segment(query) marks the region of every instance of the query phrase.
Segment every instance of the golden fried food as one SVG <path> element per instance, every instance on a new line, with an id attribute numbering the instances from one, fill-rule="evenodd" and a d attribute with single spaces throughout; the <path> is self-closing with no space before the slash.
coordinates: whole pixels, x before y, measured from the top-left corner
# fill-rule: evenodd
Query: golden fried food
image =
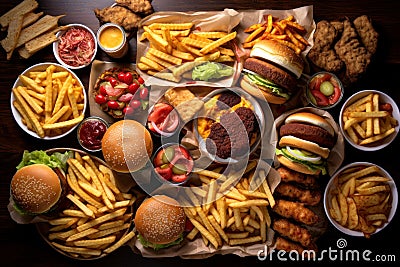
<path id="1" fill-rule="evenodd" d="M 108 22 L 117 24 L 123 27 L 126 31 L 130 31 L 139 26 L 139 22 L 141 21 L 141 17 L 130 10 L 128 8 L 116 5 L 110 7 L 106 7 L 102 9 L 94 9 L 94 12 L 96 16 L 100 21 L 104 23 Z"/>
<path id="2" fill-rule="evenodd" d="M 273 223 L 273 227 L 272 228 L 281 235 L 286 237 L 293 241 L 298 242 L 303 246 L 307 247 L 311 244 L 312 240 L 312 236 L 309 230 L 305 228 L 295 224 L 286 219 L 279 219 Z"/>
<path id="3" fill-rule="evenodd" d="M 321 197 L 321 193 L 319 190 L 315 190 L 303 189 L 295 185 L 288 183 L 280 183 L 276 189 L 275 190 L 280 196 L 284 197 L 298 201 L 307 205 L 314 206 L 320 203 Z"/>
<path id="4" fill-rule="evenodd" d="M 317 186 L 316 176 L 308 175 L 294 171 L 286 167 L 282 166 L 277 169 L 277 170 L 281 178 L 282 183 L 283 182 L 294 182 L 303 185 L 307 187 L 313 187 Z"/>
<path id="5" fill-rule="evenodd" d="M 290 218 L 307 225 L 312 225 L 318 222 L 320 220 L 319 219 L 318 215 L 308 208 L 303 204 L 298 202 L 294 202 L 281 199 L 277 200 L 275 206 L 274 205 L 273 211 L 282 216 L 286 218 Z"/>
<path id="6" fill-rule="evenodd" d="M 151 1 L 147 0 L 116 0 L 115 2 L 119 5 L 127 8 L 136 13 L 140 13 L 147 14 L 151 13 L 153 9 L 151 3 Z"/>

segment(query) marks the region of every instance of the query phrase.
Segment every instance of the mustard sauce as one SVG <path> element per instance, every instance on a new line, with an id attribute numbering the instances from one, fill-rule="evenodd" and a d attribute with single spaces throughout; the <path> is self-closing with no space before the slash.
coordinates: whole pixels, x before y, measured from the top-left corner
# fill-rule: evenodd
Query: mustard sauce
<path id="1" fill-rule="evenodd" d="M 99 39 L 100 42 L 103 47 L 107 49 L 118 48 L 116 47 L 120 46 L 123 41 L 123 33 L 117 27 L 111 26 L 110 27 L 106 27 L 101 33 Z"/>

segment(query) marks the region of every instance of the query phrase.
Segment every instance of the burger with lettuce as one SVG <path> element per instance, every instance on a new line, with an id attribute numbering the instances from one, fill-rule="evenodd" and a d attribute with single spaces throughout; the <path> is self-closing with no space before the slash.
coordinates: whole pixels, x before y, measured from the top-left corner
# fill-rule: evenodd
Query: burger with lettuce
<path id="1" fill-rule="evenodd" d="M 61 153 L 57 152 L 49 155 L 44 151 L 37 150 L 32 152 L 24 151 L 22 160 L 16 168 L 18 169 L 13 176 L 11 182 L 11 196 L 14 204 L 14 208 L 22 215 L 28 215 L 32 216 L 41 215 L 51 216 L 66 205 L 65 197 L 68 190 L 68 186 L 66 180 L 65 173 L 67 166 L 67 159 L 72 157 L 72 152 Z"/>
<path id="2" fill-rule="evenodd" d="M 148 247 L 157 250 L 180 244 L 183 240 L 183 234 L 185 230 L 186 222 L 186 216 L 183 209 L 177 201 L 165 195 L 155 195 L 143 201 L 137 210 L 134 219 L 135 227 L 138 233 L 138 238 L 144 247 Z"/>

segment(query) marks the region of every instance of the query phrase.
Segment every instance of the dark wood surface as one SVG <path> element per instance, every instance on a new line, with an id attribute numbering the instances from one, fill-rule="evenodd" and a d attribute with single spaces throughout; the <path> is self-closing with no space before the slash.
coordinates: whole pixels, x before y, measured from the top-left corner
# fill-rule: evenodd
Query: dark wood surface
<path id="1" fill-rule="evenodd" d="M 185 260 L 178 258 L 148 259 L 133 253 L 128 247 L 123 247 L 107 257 L 94 261 L 75 261 L 58 254 L 42 240 L 33 225 L 18 225 L 10 218 L 7 208 L 9 200 L 9 183 L 24 150 L 45 149 L 56 147 L 79 147 L 74 133 L 57 141 L 43 141 L 33 138 L 21 130 L 13 118 L 10 109 L 10 91 L 17 76 L 27 67 L 40 62 L 56 62 L 50 46 L 39 52 L 28 60 L 21 60 L 15 55 L 11 61 L 7 61 L 3 49 L 0 53 L 0 215 L 0 266 L 151 266 L 181 266 L 210 264 L 224 266 L 234 266 L 243 265 L 260 266 L 271 263 L 258 261 L 256 257 L 248 257 L 242 258 L 230 255 L 214 256 L 205 260 Z M 399 78 L 400 68 L 400 37 L 399 32 L 400 22 L 398 13 L 400 6 L 398 1 L 355 0 L 309 1 L 291 1 L 287 0 L 273 1 L 250 0 L 216 1 L 153 0 L 154 11 L 193 11 L 222 10 L 226 8 L 243 9 L 290 9 L 313 4 L 315 21 L 345 17 L 354 18 L 363 14 L 370 16 L 380 34 L 380 40 L 378 53 L 366 76 L 359 83 L 345 90 L 345 99 L 352 93 L 362 89 L 374 89 L 384 91 L 393 97 L 400 104 Z M 368 239 L 345 236 L 332 227 L 318 240 L 319 250 L 338 249 L 336 242 L 340 237 L 347 240 L 347 249 L 362 251 L 368 249 L 372 251 L 371 258 L 377 255 L 394 255 L 398 262 L 400 258 L 400 246 L 396 239 L 399 235 L 399 212 L 397 212 L 391 224 L 381 232 Z M 60 1 L 45 0 L 39 1 L 39 9 L 50 15 L 66 14 L 59 24 L 82 23 L 97 31 L 99 24 L 93 12 L 93 8 L 101 8 L 111 5 L 113 1 L 100 0 L 96 1 Z M 400 144 L 398 137 L 393 144 L 379 152 L 359 152 L 347 144 L 344 164 L 356 161 L 366 161 L 375 163 L 386 169 L 394 178 L 396 182 L 400 180 L 399 154 Z M 131 38 L 130 43 L 130 51 L 128 56 L 120 61 L 135 62 L 136 38 Z M 4 13 L 20 2 L 19 0 L 10 0 L 0 2 L 0 14 Z M 83 82 L 88 89 L 90 67 L 76 72 Z M 348 262 L 330 260 L 326 254 L 324 264 L 344 264 Z M 112 60 L 100 51 L 96 57 L 101 60 Z M 337 120 L 340 107 L 331 110 L 332 115 Z M 280 262 L 275 258 L 275 264 L 303 264 L 299 262 Z M 334 255 L 339 256 L 337 250 Z M 369 263 L 361 260 L 363 264 Z"/>

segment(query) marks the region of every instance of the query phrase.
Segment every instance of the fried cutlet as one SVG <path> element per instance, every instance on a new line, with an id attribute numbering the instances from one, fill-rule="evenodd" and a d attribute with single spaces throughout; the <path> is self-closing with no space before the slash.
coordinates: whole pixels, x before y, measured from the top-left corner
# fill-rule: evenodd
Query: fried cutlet
<path id="1" fill-rule="evenodd" d="M 130 31 L 138 27 L 141 20 L 141 17 L 130 10 L 126 8 L 121 6 L 116 5 L 114 6 L 108 7 L 101 9 L 94 9 L 94 12 L 96 16 L 100 21 L 104 23 L 108 22 L 117 24 L 123 27 L 126 31 Z"/>
<path id="2" fill-rule="evenodd" d="M 357 17 L 353 22 L 355 28 L 363 44 L 369 52 L 369 53 L 373 54 L 376 52 L 378 44 L 378 34 L 374 28 L 372 24 L 371 20 L 368 16 L 364 15 Z"/>
<path id="3" fill-rule="evenodd" d="M 340 39 L 335 45 L 335 50 L 341 60 L 345 62 L 346 68 L 346 78 L 348 78 L 350 82 L 354 82 L 358 80 L 359 76 L 365 72 L 370 62 L 371 55 L 368 51 L 363 45 L 360 41 L 356 30 L 348 19 L 343 22 L 344 28 L 342 35 Z"/>
<path id="4" fill-rule="evenodd" d="M 150 1 L 148 0 L 115 0 L 115 2 L 119 5 L 127 8 L 136 13 L 149 14 L 153 11 L 153 9 Z"/>

